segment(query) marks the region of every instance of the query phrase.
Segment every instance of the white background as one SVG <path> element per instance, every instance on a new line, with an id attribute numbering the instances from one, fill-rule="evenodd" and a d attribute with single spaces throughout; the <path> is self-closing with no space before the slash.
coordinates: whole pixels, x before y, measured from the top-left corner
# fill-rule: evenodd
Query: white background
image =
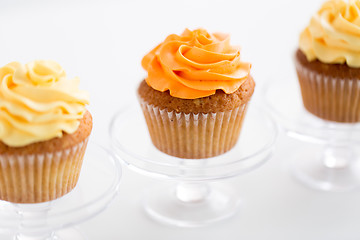
<path id="1" fill-rule="evenodd" d="M 201 1 L 193 0 L 172 1 L 168 0 L 76 1 L 20 1 L 0 0 L 0 66 L 15 60 L 25 63 L 35 59 L 52 59 L 57 61 L 66 69 L 69 76 L 79 76 L 81 80 L 81 88 L 89 91 L 91 95 L 91 104 L 89 108 L 94 118 L 94 128 L 91 140 L 109 146 L 108 125 L 113 114 L 123 105 L 135 101 L 135 88 L 146 74 L 140 64 L 141 58 L 168 35 L 172 33 L 180 34 L 186 27 L 191 29 L 203 27 L 211 32 L 218 31 L 230 33 L 232 37 L 232 44 L 241 45 L 243 60 L 253 62 L 252 73 L 259 89 L 265 82 L 288 75 L 294 71 L 292 56 L 296 48 L 299 34 L 309 21 L 311 16 L 321 5 L 321 0 L 303 0 L 299 1 L 287 0 L 240 0 L 236 1 L 216 0 Z M 336 194 L 324 193 L 308 189 L 292 179 L 287 170 L 287 164 L 292 156 L 292 149 L 297 147 L 298 143 L 282 136 L 278 144 L 275 157 L 261 168 L 250 174 L 223 182 L 236 189 L 243 200 L 239 213 L 229 220 L 208 227 L 193 229 L 184 229 L 161 225 L 148 218 L 141 209 L 139 201 L 144 190 L 152 186 L 166 183 L 148 178 L 124 169 L 124 174 L 119 195 L 108 209 L 95 218 L 79 226 L 80 231 L 91 240 L 99 239 L 168 240 L 201 239 L 213 240 L 218 239 L 236 240 L 240 239 L 313 240 L 351 240 L 360 238 L 360 192 Z"/>

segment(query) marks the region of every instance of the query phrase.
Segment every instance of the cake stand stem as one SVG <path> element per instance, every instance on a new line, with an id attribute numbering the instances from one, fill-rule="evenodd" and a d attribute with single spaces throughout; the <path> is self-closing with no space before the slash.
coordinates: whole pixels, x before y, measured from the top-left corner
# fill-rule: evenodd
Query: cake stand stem
<path id="1" fill-rule="evenodd" d="M 57 238 L 51 233 L 52 234 L 47 234 L 39 235 L 37 234 L 33 236 L 31 235 L 25 235 L 20 233 L 15 236 L 14 240 L 57 240 Z"/>
<path id="2" fill-rule="evenodd" d="M 202 183 L 201 183 L 182 182 L 177 185 L 176 188 L 175 192 L 177 199 L 185 203 L 197 203 L 202 201 L 206 199 L 210 192 L 210 188 L 208 184 Z"/>
<path id="3" fill-rule="evenodd" d="M 336 170 L 337 169 L 342 169 L 350 167 L 351 164 L 355 161 L 356 157 L 354 150 L 351 146 L 347 145 L 340 146 L 329 144 L 327 145 L 326 145 L 323 152 L 322 161 L 325 167 Z"/>
<path id="4" fill-rule="evenodd" d="M 322 161 L 323 165 L 329 169 L 338 170 L 349 168 L 351 168 L 356 159 L 356 156 L 351 139 L 352 135 L 352 132 L 348 130 L 342 131 L 334 132 L 332 136 L 328 141 L 324 148 L 323 152 Z"/>
<path id="5" fill-rule="evenodd" d="M 22 204 L 15 205 L 18 214 L 21 218 L 21 221 L 18 232 L 14 238 L 16 240 L 57 240 L 53 233 L 45 231 L 38 229 L 45 229 L 47 224 L 47 215 L 49 210 L 51 206 L 50 203 L 43 203 L 41 204 L 26 204 L 22 205 Z M 35 223 L 30 219 L 35 219 L 40 219 L 42 220 Z"/>

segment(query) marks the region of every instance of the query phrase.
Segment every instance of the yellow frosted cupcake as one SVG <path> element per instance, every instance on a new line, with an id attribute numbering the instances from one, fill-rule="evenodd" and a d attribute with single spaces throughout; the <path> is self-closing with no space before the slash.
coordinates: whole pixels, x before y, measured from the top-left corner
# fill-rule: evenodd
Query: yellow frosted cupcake
<path id="1" fill-rule="evenodd" d="M 300 35 L 299 48 L 296 54 L 296 67 L 300 84 L 304 106 L 311 113 L 323 119 L 332 121 L 353 123 L 360 122 L 360 0 L 352 0 L 348 1 L 338 0 L 329 0 L 324 3 L 320 9 L 312 18 L 309 24 Z"/>
<path id="2" fill-rule="evenodd" d="M 88 102 L 88 93 L 78 90 L 79 78 L 69 79 L 60 65 L 52 61 L 34 61 L 25 65 L 15 62 L 8 64 L 0 69 L 0 199 L 17 203 L 36 203 L 48 201 L 61 197 L 72 190 L 76 185 L 79 175 L 85 150 L 92 127 L 92 117 L 85 107 Z"/>
<path id="3" fill-rule="evenodd" d="M 142 59 L 142 66 L 149 73 L 138 89 L 138 94 L 153 144 L 161 151 L 170 155 L 182 158 L 205 158 L 217 156 L 230 150 L 236 143 L 238 139 L 247 107 L 254 90 L 255 84 L 250 74 L 251 64 L 241 61 L 239 47 L 231 46 L 229 34 L 216 33 L 212 34 L 203 29 L 199 29 L 192 31 L 187 29 L 180 35 L 172 34 Z"/>

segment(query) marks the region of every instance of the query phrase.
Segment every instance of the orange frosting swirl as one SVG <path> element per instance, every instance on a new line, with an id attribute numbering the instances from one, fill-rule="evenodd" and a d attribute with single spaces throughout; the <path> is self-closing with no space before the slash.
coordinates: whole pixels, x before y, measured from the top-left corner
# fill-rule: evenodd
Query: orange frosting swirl
<path id="1" fill-rule="evenodd" d="M 240 47 L 235 47 L 230 45 L 230 38 L 228 34 L 217 33 L 211 34 L 203 29 L 198 29 L 193 31 L 186 29 L 180 36 L 173 34 L 169 36 L 142 59 L 142 65 L 144 69 L 148 71 L 147 84 L 156 90 L 163 92 L 169 90 L 171 96 L 184 99 L 194 99 L 209 96 L 215 94 L 216 90 L 220 89 L 229 94 L 235 92 L 246 80 L 250 73 L 251 64 L 240 61 Z"/>

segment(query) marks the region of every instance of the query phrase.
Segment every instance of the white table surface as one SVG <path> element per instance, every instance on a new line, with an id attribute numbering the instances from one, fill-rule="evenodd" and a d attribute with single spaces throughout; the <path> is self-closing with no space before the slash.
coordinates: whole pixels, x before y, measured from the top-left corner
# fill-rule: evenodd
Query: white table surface
<path id="1" fill-rule="evenodd" d="M 123 105 L 135 101 L 134 93 L 137 85 L 146 73 L 141 67 L 140 62 L 142 57 L 170 33 L 181 33 L 185 27 L 192 28 L 203 27 L 211 31 L 229 32 L 232 36 L 232 43 L 242 46 L 243 59 L 253 63 L 252 73 L 259 88 L 266 82 L 293 72 L 292 55 L 296 47 L 299 33 L 322 2 L 321 0 L 304 0 L 300 1 L 278 0 L 239 1 L 213 0 L 203 1 L 193 0 L 171 1 L 162 0 L 74 1 L 67 0 L 57 1 L 0 0 L 0 65 L 16 60 L 24 63 L 36 59 L 54 59 L 62 65 L 70 76 L 79 76 L 81 80 L 81 88 L 89 91 L 91 95 L 91 104 L 89 108 L 94 118 L 93 140 L 109 147 L 108 125 L 113 114 Z M 241 209 L 233 218 L 207 227 L 191 229 L 178 228 L 159 224 L 148 218 L 141 209 L 139 202 L 144 191 L 150 187 L 170 183 L 145 177 L 124 168 L 122 181 L 119 195 L 106 210 L 96 217 L 78 226 L 79 230 L 90 240 L 107 239 L 157 240 L 164 239 L 174 240 L 195 239 L 215 240 L 220 239 L 236 240 L 240 239 L 313 240 L 352 240 L 360 238 L 360 192 L 338 193 L 325 193 L 308 189 L 292 179 L 287 168 L 293 149 L 299 146 L 297 142 L 288 138 L 282 134 L 279 140 L 274 158 L 259 169 L 247 175 L 222 182 L 236 189 L 242 200 Z"/>

